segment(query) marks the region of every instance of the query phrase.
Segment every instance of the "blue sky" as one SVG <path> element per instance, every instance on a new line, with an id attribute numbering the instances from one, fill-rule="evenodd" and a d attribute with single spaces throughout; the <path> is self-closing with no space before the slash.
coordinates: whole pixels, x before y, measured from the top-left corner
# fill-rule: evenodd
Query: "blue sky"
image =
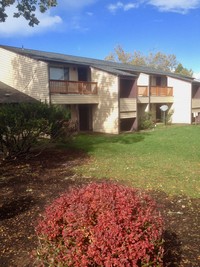
<path id="1" fill-rule="evenodd" d="M 193 69 L 196 76 L 200 78 L 200 0 L 137 0 L 131 1 L 117 0 L 58 0 L 58 6 L 49 10 L 44 14 L 37 14 L 40 21 L 39 26 L 29 27 L 26 21 L 22 18 L 16 19 L 9 16 L 6 23 L 0 23 L 0 44 L 56 52 L 73 55 L 103 59 L 119 44 L 127 52 L 139 51 L 143 54 L 160 51 L 167 54 L 175 54 L 177 58 L 185 67 Z M 7 9 L 7 13 L 10 15 L 14 7 Z"/>

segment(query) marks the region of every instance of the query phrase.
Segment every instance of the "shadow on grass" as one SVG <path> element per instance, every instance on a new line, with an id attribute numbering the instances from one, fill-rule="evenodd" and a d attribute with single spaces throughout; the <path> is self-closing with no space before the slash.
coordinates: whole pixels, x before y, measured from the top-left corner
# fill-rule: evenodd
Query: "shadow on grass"
<path id="1" fill-rule="evenodd" d="M 92 133 L 87 134 L 82 133 L 75 137 L 74 142 L 73 142 L 68 146 L 75 148 L 81 149 L 85 151 L 86 152 L 90 152 L 94 150 L 96 146 L 103 144 L 113 145 L 118 144 L 128 145 L 144 141 L 145 137 L 150 134 L 149 132 L 147 133 L 130 133 L 115 135 L 108 134 Z"/>

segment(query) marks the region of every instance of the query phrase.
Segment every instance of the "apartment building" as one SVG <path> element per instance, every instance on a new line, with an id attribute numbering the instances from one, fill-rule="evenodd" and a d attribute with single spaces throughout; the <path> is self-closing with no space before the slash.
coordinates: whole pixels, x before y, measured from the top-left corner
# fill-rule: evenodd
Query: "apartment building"
<path id="1" fill-rule="evenodd" d="M 70 109 L 72 119 L 76 120 L 80 131 L 90 131 L 117 134 L 123 131 L 132 131 L 138 129 L 138 121 L 147 111 L 153 114 L 155 121 L 160 121 L 163 115 L 160 106 L 167 105 L 169 111 L 173 111 L 172 119 L 172 123 L 179 123 L 190 124 L 193 122 L 200 123 L 200 81 L 194 79 L 190 77 L 186 77 L 149 68 L 107 61 L 34 50 L 7 46 L 0 46 L 0 103 L 10 102 L 14 102 L 15 98 L 12 92 L 18 92 L 18 99 L 23 99 L 19 96 L 27 96 L 26 101 L 37 100 L 51 104 L 62 105 Z M 6 88 L 10 90 L 7 94 Z M 16 102 L 19 102 L 16 97 Z"/>

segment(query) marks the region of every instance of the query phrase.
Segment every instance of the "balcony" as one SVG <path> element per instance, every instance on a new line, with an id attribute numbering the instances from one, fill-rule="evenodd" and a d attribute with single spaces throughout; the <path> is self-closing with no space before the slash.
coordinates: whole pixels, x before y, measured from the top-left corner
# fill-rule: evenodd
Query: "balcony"
<path id="1" fill-rule="evenodd" d="M 98 92 L 97 87 L 97 83 L 95 82 L 88 82 L 68 81 L 54 80 L 50 80 L 50 85 L 51 103 L 54 104 L 98 104 L 99 102 Z"/>
<path id="2" fill-rule="evenodd" d="M 173 103 L 173 87 L 169 87 L 153 86 L 150 87 L 150 99 L 149 96 L 149 91 L 148 86 L 138 86 L 138 103 L 145 103 L 143 104 L 152 103 L 164 103 L 168 102 L 169 103 Z"/>
<path id="3" fill-rule="evenodd" d="M 97 83 L 95 82 L 89 82 L 71 81 L 54 80 L 50 80 L 50 93 L 53 94 L 69 94 L 88 95 L 97 95 L 98 92 L 97 87 Z"/>
<path id="4" fill-rule="evenodd" d="M 151 86 L 150 90 L 151 94 L 149 95 L 154 96 L 159 96 L 161 97 L 166 96 L 173 96 L 173 88 L 171 87 L 165 87 L 155 86 Z"/>
<path id="5" fill-rule="evenodd" d="M 165 97 L 169 96 L 173 96 L 173 87 L 165 87 L 155 86 L 151 86 L 150 89 L 150 95 L 153 96 L 162 96 L 160 97 L 167 96 Z M 138 96 L 147 97 L 149 96 L 148 91 L 148 86 L 138 86 Z"/>

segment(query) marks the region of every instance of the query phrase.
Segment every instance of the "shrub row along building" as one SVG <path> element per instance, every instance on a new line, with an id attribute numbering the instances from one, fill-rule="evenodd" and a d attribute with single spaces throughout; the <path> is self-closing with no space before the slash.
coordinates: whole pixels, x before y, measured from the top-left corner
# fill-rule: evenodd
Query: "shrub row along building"
<path id="1" fill-rule="evenodd" d="M 46 103 L 63 105 L 71 110 L 71 116 L 73 120 L 77 120 L 80 131 L 90 131 L 117 134 L 122 131 L 138 130 L 138 122 L 145 112 L 152 112 L 155 121 L 161 120 L 163 111 L 159 108 L 163 105 L 168 105 L 168 111 L 173 111 L 171 119 L 173 123 L 191 124 L 193 122 L 200 123 L 200 81 L 187 77 L 161 71 L 149 68 L 107 61 L 40 51 L 28 49 L 5 46 L 0 46 L 0 103 L 7 103 L 39 100 Z"/>

